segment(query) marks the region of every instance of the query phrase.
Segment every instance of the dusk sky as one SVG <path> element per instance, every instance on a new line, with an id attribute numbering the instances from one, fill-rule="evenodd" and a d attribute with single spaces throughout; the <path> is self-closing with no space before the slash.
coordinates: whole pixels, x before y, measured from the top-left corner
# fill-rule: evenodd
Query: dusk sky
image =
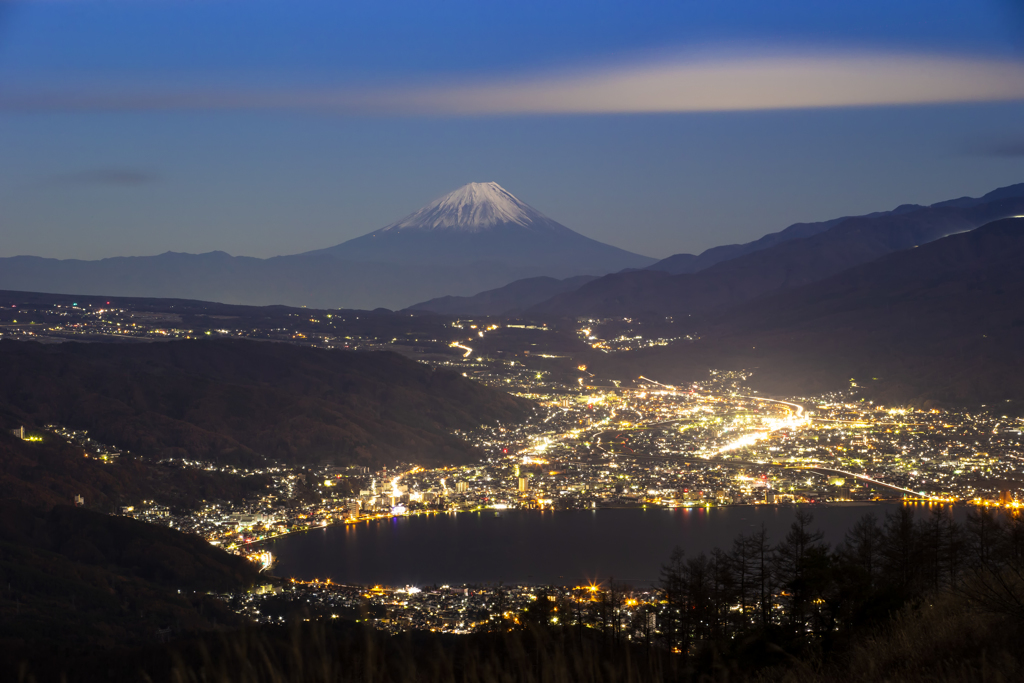
<path id="1" fill-rule="evenodd" d="M 469 181 L 494 181 L 556 220 L 588 236 L 655 258 L 753 239 L 791 224 L 988 192 L 1024 180 L 1024 4 L 1016 0 L 863 0 L 857 3 L 740 0 L 649 2 L 292 1 L 141 0 L 0 2 L 0 256 L 28 254 L 69 259 L 217 250 L 263 257 L 327 247 L 380 228 Z"/>

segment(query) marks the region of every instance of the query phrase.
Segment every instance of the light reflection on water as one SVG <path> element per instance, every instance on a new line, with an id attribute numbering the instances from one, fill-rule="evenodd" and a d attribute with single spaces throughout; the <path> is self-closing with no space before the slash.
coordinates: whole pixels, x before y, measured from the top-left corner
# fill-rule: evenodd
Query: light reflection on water
<path id="1" fill-rule="evenodd" d="M 268 545 L 278 560 L 274 575 L 306 579 L 326 576 L 339 583 L 410 585 L 481 583 L 528 583 L 577 584 L 587 581 L 605 581 L 610 577 L 640 586 L 657 581 L 660 569 L 675 545 L 683 547 L 688 556 L 710 551 L 717 546 L 728 550 L 737 534 L 748 534 L 765 523 L 773 543 L 783 539 L 796 511 L 793 506 L 731 506 L 718 508 L 642 509 L 601 509 L 589 511 L 532 511 L 512 510 L 431 514 L 332 526 L 282 538 Z M 886 513 L 895 510 L 896 504 L 806 506 L 829 543 L 840 543 L 847 529 L 864 514 L 874 513 L 882 523 Z M 958 506 L 954 516 L 962 522 L 967 511 Z M 929 504 L 916 504 L 913 509 L 927 514 Z"/>

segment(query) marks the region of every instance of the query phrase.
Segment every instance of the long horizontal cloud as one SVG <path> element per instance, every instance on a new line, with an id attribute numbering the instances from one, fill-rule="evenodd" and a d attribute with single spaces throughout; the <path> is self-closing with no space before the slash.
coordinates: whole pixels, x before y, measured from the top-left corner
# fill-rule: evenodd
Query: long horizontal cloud
<path id="1" fill-rule="evenodd" d="M 674 60 L 497 81 L 404 88 L 360 90 L 341 89 L 236 91 L 229 88 L 198 92 L 176 90 L 45 92 L 0 93 L 0 107 L 11 109 L 312 109 L 351 113 L 461 115 L 572 114 L 736 111 L 1024 100 L 1024 63 L 1009 60 L 905 54 L 805 54 L 801 55 L 692 60 Z"/>
<path id="2" fill-rule="evenodd" d="M 608 70 L 600 73 L 477 87 L 464 87 L 417 94 L 416 104 L 441 112 L 472 114 L 532 113 L 601 113 L 728 111 L 915 104 L 1024 99 L 1024 63 L 899 55 L 885 56 L 850 56 L 779 57 L 699 63 L 665 63 Z"/>

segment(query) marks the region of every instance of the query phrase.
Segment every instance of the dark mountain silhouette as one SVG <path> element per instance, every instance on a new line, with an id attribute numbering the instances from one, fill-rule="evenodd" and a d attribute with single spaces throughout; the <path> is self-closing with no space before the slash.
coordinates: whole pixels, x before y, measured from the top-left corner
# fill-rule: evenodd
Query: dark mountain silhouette
<path id="1" fill-rule="evenodd" d="M 723 309 L 776 292 L 810 283 L 893 252 L 912 248 L 955 233 L 971 230 L 990 221 L 1024 213 L 1023 184 L 1000 191 L 999 197 L 990 201 L 954 200 L 971 206 L 952 205 L 921 208 L 878 216 L 847 219 L 827 230 L 811 236 L 792 240 L 717 264 L 698 273 L 677 275 L 652 270 L 608 275 L 586 284 L 574 292 L 559 295 L 534 307 L 531 312 L 542 314 L 606 316 L 634 316 L 644 314 L 683 316 Z"/>
<path id="2" fill-rule="evenodd" d="M 239 501 L 248 495 L 265 490 L 271 480 L 263 475 L 243 476 L 222 472 L 164 466 L 151 460 L 125 456 L 112 463 L 102 463 L 95 459 L 83 457 L 83 449 L 52 434 L 45 434 L 43 443 L 29 443 L 13 438 L 0 440 L 0 487 L 4 491 L 3 498 L 10 498 L 45 507 L 71 503 L 76 495 L 83 496 L 90 509 L 113 513 L 120 505 L 143 500 L 152 500 L 175 509 L 197 509 L 203 500 L 224 500 Z"/>
<path id="3" fill-rule="evenodd" d="M 903 204 L 890 211 L 875 212 L 861 216 L 852 217 L 848 216 L 815 223 L 796 223 L 778 232 L 769 234 L 749 243 L 718 246 L 706 250 L 698 255 L 683 253 L 672 255 L 647 267 L 648 270 L 656 270 L 676 274 L 695 273 L 721 262 L 766 249 L 784 242 L 809 237 L 826 231 L 851 218 L 873 218 L 912 212 L 926 207 L 914 204 Z M 1018 197 L 1024 195 L 1024 184 L 1017 184 L 992 191 L 979 198 L 963 197 L 931 204 L 932 208 L 950 207 L 967 208 L 999 199 Z"/>
<path id="4" fill-rule="evenodd" d="M 391 226 L 332 247 L 303 254 L 262 259 L 232 256 L 223 252 L 188 254 L 169 252 L 156 256 L 111 258 L 94 261 L 46 259 L 27 255 L 0 259 L 0 289 L 92 295 L 200 299 L 226 303 L 256 305 L 278 304 L 323 308 L 398 309 L 434 296 L 470 295 L 528 277 L 545 276 L 562 278 L 585 274 L 601 274 L 648 265 L 654 260 L 584 237 L 538 212 L 493 183 L 472 183 L 444 197 Z"/>
<path id="5" fill-rule="evenodd" d="M 255 566 L 200 539 L 171 529 L 63 505 L 47 511 L 11 501 L 0 501 L 0 573 L 5 589 L 0 622 L 0 669 L 27 657 L 85 654 L 99 648 L 122 648 L 153 643 L 161 631 L 178 637 L 242 627 L 247 622 L 207 591 L 243 590 L 259 580 Z"/>
<path id="6" fill-rule="evenodd" d="M 262 456 L 288 461 L 331 461 L 375 466 L 395 462 L 460 462 L 479 455 L 467 444 L 450 433 L 455 429 L 473 429 L 484 423 L 523 418 L 533 404 L 472 382 L 453 371 L 437 370 L 390 352 L 332 351 L 242 340 L 213 340 L 124 345 L 70 343 L 50 346 L 0 340 L 0 416 L 11 426 L 53 423 L 89 431 L 93 439 L 141 454 L 177 454 L 224 462 L 262 462 Z"/>
<path id="7" fill-rule="evenodd" d="M 746 303 L 696 325 L 700 338 L 695 342 L 650 351 L 595 357 L 591 364 L 602 372 L 634 377 L 641 374 L 674 383 L 706 377 L 708 368 L 755 370 L 751 383 L 758 390 L 790 395 L 809 395 L 846 386 L 852 377 L 871 397 L 887 402 L 971 404 L 1020 401 L 1024 377 L 1024 306 L 1024 218 L 1009 218 L 907 250 L 891 254 L 814 283 Z"/>
<path id="8" fill-rule="evenodd" d="M 671 274 L 682 274 L 699 272 L 717 264 L 737 257 L 763 250 L 781 243 L 812 236 L 828 230 L 851 217 L 843 217 L 822 222 L 794 224 L 781 231 L 769 234 L 749 243 L 717 246 L 707 249 L 698 255 L 683 253 L 670 256 L 647 267 L 647 270 L 659 271 Z M 872 217 L 879 214 L 873 214 L 866 217 Z"/>
<path id="9" fill-rule="evenodd" d="M 561 280 L 548 277 L 529 278 L 516 281 L 499 288 L 482 292 L 470 297 L 445 296 L 420 303 L 405 309 L 411 311 L 424 311 L 452 315 L 500 315 L 526 309 L 559 294 L 574 291 L 597 277 L 583 275 Z"/>
<path id="10" fill-rule="evenodd" d="M 170 629 L 177 635 L 245 625 L 245 621 L 205 592 L 240 590 L 260 580 L 257 568 L 246 560 L 215 547 L 200 538 L 174 530 L 100 512 L 112 510 L 120 496 L 152 492 L 154 467 L 123 459 L 111 466 L 83 456 L 82 450 L 52 435 L 39 442 L 25 442 L 3 431 L 0 435 L 0 576 L 4 589 L 0 604 L 0 668 L 7 657 L 84 651 L 97 647 L 122 647 L 154 641 L 160 629 Z M 202 475 L 194 490 L 223 496 L 224 488 L 206 489 Z M 84 495 L 88 509 L 69 506 L 73 495 Z M 159 483 L 173 482 L 178 475 L 171 473 Z"/>
<path id="11" fill-rule="evenodd" d="M 890 211 L 875 212 L 859 216 L 848 216 L 815 223 L 796 223 L 778 232 L 769 234 L 749 243 L 718 246 L 706 250 L 698 255 L 683 253 L 670 256 L 647 267 L 648 270 L 656 270 L 676 274 L 695 273 L 706 269 L 721 262 L 766 249 L 788 241 L 809 237 L 831 229 L 843 222 L 855 218 L 874 218 L 884 216 L 897 215 L 918 210 L 926 207 L 914 204 L 903 204 Z M 980 198 L 963 197 L 958 199 L 948 200 L 931 205 L 935 208 L 949 206 L 964 208 L 1000 199 L 1020 196 L 1024 195 L 1024 183 L 991 191 Z"/>

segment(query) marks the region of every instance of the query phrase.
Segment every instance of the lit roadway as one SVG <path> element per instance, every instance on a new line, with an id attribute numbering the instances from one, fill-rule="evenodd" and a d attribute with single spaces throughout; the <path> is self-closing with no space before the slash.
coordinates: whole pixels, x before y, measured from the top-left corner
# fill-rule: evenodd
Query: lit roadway
<path id="1" fill-rule="evenodd" d="M 396 498 L 401 497 L 402 493 L 398 487 L 400 481 L 404 476 L 422 471 L 422 467 L 415 467 L 407 471 L 399 474 L 392 479 L 391 482 L 392 495 Z"/>
<path id="2" fill-rule="evenodd" d="M 454 341 L 449 344 L 449 346 L 454 348 L 458 348 L 465 351 L 463 358 L 467 358 L 473 353 L 473 349 L 456 341 Z"/>
<path id="3" fill-rule="evenodd" d="M 751 445 L 755 442 L 769 437 L 771 433 L 780 429 L 792 429 L 802 426 L 807 423 L 808 419 L 805 415 L 805 409 L 802 405 L 790 402 L 762 397 L 749 396 L 734 394 L 726 395 L 706 394 L 707 397 L 741 398 L 750 400 L 775 403 L 787 406 L 793 409 L 793 414 L 787 421 L 776 423 L 774 427 L 770 426 L 765 430 L 752 432 L 745 435 L 724 446 L 718 450 L 718 454 L 742 447 Z M 623 429 L 606 431 L 596 435 L 598 445 L 602 437 L 608 434 L 614 434 L 624 431 L 645 431 L 655 429 L 659 427 L 686 421 L 692 421 L 693 418 L 686 417 Z M 640 379 L 677 392 L 678 388 L 670 385 L 666 385 L 641 376 Z M 700 397 L 701 395 L 691 391 L 690 393 Z"/>
<path id="4" fill-rule="evenodd" d="M 895 485 L 879 481 L 863 475 L 843 470 L 836 469 L 811 465 L 794 465 L 788 467 L 792 469 L 805 469 L 840 474 L 852 477 L 876 485 L 930 500 L 939 498 L 934 496 L 930 496 L 921 492 L 909 490 Z"/>
<path id="5" fill-rule="evenodd" d="M 800 469 L 825 473 L 840 474 L 858 479 L 867 483 L 917 497 L 930 500 L 939 498 L 874 479 L 865 475 L 814 464 L 787 464 L 776 462 L 761 462 L 742 460 L 731 458 L 721 458 L 680 455 L 653 455 L 639 454 L 631 452 L 628 457 L 666 461 L 670 460 L 702 464 L 716 464 L 732 467 L 757 467 L 779 469 Z"/>
<path id="6" fill-rule="evenodd" d="M 870 484 L 917 497 L 931 499 L 935 497 L 874 479 L 868 476 L 847 471 L 815 465 L 800 465 L 746 461 L 729 458 L 708 458 L 696 456 L 670 455 L 665 456 L 649 455 L 639 455 L 629 448 L 631 457 L 666 460 L 671 459 L 697 463 L 718 464 L 736 467 L 769 467 L 783 469 L 799 469 L 838 474 L 855 478 Z M 804 406 L 791 402 L 767 398 L 732 394 L 727 397 L 769 402 L 785 405 L 795 410 L 789 424 L 781 427 L 790 428 L 806 421 Z M 692 418 L 681 418 L 628 429 L 606 431 L 597 435 L 597 446 L 606 452 L 610 452 L 599 445 L 602 436 L 616 434 L 626 431 L 646 431 L 664 425 L 685 421 Z M 673 391 L 678 391 L 677 387 L 661 383 L 641 376 L 640 379 Z M 730 450 L 734 445 L 729 444 L 719 450 L 717 454 Z M 768 436 L 769 431 L 764 433 L 764 439 Z"/>

